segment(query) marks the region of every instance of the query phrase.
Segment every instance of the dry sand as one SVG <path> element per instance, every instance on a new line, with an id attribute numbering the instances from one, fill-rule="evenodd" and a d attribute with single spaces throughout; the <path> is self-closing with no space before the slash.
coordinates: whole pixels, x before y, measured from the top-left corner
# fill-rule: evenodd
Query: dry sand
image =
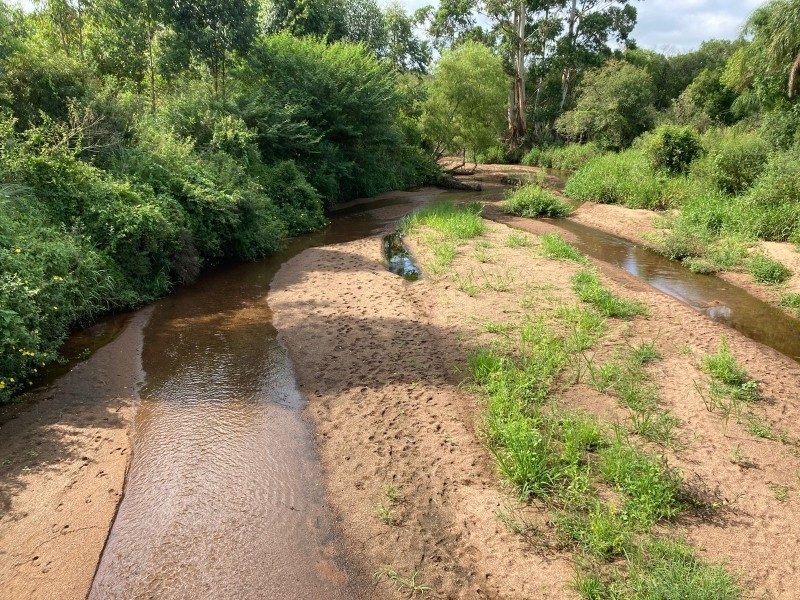
<path id="1" fill-rule="evenodd" d="M 501 483 L 490 453 L 481 440 L 481 399 L 463 385 L 465 360 L 471 349 L 489 342 L 485 321 L 514 323 L 544 307 L 575 302 L 568 281 L 576 266 L 539 257 L 534 248 L 508 248 L 503 243 L 511 229 L 491 222 L 483 239 L 491 244 L 492 264 L 476 261 L 474 241 L 463 245 L 450 273 L 409 284 L 385 271 L 378 238 L 307 251 L 286 263 L 272 284 L 271 299 L 276 324 L 292 356 L 316 426 L 331 502 L 340 515 L 349 550 L 367 571 L 376 572 L 387 566 L 432 587 L 435 598 L 573 598 L 574 555 L 552 538 L 547 511 L 535 504 L 522 507 Z M 800 542 L 800 498 L 797 447 L 753 437 L 737 423 L 705 408 L 707 378 L 700 368 L 702 354 L 716 349 L 722 335 L 726 335 L 737 358 L 760 383 L 765 399 L 755 410 L 775 429 L 796 439 L 800 433 L 800 367 L 788 359 L 707 318 L 613 267 L 599 265 L 608 284 L 618 293 L 646 302 L 652 314 L 631 324 L 613 321 L 597 352 L 603 355 L 628 340 L 654 340 L 664 358 L 651 368 L 665 407 L 681 419 L 679 451 L 657 448 L 697 491 L 720 506 L 714 512 L 687 515 L 668 528 L 689 538 L 707 559 L 725 563 L 751 592 L 783 600 L 795 599 L 800 577 L 796 548 Z M 578 384 L 563 395 L 561 402 L 614 420 L 627 418 L 615 399 Z M 497 516 L 500 511 L 521 511 L 537 528 L 538 534 L 526 540 L 513 535 Z M 379 520 L 378 505 L 387 505 L 385 485 L 396 485 L 403 499 L 396 506 L 397 526 Z M 376 583 L 375 598 L 404 597 L 386 577 Z M 471 278 L 480 290 L 473 298 L 458 289 L 458 278 Z M 543 233 L 554 226 L 521 219 L 510 224 Z M 424 265 L 429 251 L 413 237 L 409 243 Z M 492 291 L 492 284 L 501 280 L 513 282 L 507 292 Z"/>

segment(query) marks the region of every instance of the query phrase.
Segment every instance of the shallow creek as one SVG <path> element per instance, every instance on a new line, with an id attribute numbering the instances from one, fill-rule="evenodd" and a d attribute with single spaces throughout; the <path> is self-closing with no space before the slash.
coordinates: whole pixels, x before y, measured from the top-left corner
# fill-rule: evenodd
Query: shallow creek
<path id="1" fill-rule="evenodd" d="M 197 282 L 143 310 L 151 311 L 143 336 L 141 364 L 144 375 L 132 431 L 133 455 L 123 497 L 89 595 L 92 600 L 109 598 L 330 599 L 369 597 L 368 584 L 353 576 L 344 557 L 334 518 L 325 501 L 323 476 L 315 448 L 312 427 L 303 415 L 304 402 L 298 391 L 290 361 L 272 326 L 268 297 L 270 282 L 282 263 L 307 248 L 350 241 L 388 231 L 403 214 L 435 199 L 492 199 L 492 193 L 446 192 L 424 188 L 418 192 L 393 194 L 337 211 L 326 230 L 298 238 L 281 254 L 256 263 L 228 266 L 210 271 Z M 574 234 L 583 252 L 621 267 L 650 284 L 763 343 L 795 358 L 800 355 L 800 322 L 715 277 L 701 276 L 638 246 L 566 220 L 552 222 Z M 414 266 L 398 240 L 391 240 L 403 271 Z"/>
<path id="2" fill-rule="evenodd" d="M 293 240 L 284 253 L 256 263 L 229 266 L 207 273 L 196 283 L 156 303 L 144 333 L 141 361 L 145 377 L 136 411 L 132 435 L 133 453 L 124 495 L 91 589 L 90 599 L 126 598 L 296 599 L 300 598 L 343 599 L 362 597 L 363 582 L 353 580 L 343 556 L 332 513 L 325 503 L 322 473 L 315 448 L 312 428 L 302 414 L 304 402 L 296 386 L 292 365 L 271 324 L 268 293 L 271 280 L 284 261 L 307 248 L 356 240 L 378 232 L 415 206 L 444 194 L 438 190 L 423 190 L 414 194 L 402 194 L 337 211 L 326 230 Z"/>

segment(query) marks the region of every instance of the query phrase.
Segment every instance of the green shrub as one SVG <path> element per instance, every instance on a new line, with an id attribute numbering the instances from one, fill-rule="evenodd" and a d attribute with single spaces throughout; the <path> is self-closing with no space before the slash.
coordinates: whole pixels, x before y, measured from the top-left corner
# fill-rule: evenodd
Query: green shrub
<path id="1" fill-rule="evenodd" d="M 652 135 L 648 136 L 644 149 L 650 163 L 655 169 L 663 169 L 674 174 L 686 172 L 693 161 L 700 156 L 702 149 L 699 137 L 691 128 L 671 125 L 662 125 L 655 130 Z"/>
<path id="2" fill-rule="evenodd" d="M 788 150 L 800 142 L 800 106 L 796 103 L 790 103 L 784 99 L 782 104 L 767 112 L 763 116 L 759 133 L 771 146 L 783 150 Z"/>
<path id="3" fill-rule="evenodd" d="M 754 204 L 753 208 L 759 210 L 757 205 L 761 206 L 766 210 L 778 210 L 784 220 L 784 226 L 771 231 L 765 231 L 765 234 L 773 234 L 768 238 L 782 241 L 788 238 L 792 230 L 797 226 L 799 214 L 795 207 L 800 206 L 800 154 L 794 151 L 773 154 L 770 158 L 765 169 L 752 188 L 748 196 Z"/>
<path id="4" fill-rule="evenodd" d="M 284 161 L 263 169 L 263 174 L 258 178 L 265 192 L 275 205 L 282 219 L 286 224 L 288 234 L 292 236 L 322 228 L 326 221 L 324 215 L 322 199 L 319 194 L 306 180 L 293 161 Z"/>
<path id="5" fill-rule="evenodd" d="M 543 148 L 539 147 L 532 147 L 528 152 L 524 154 L 521 160 L 521 163 L 528 166 L 545 166 L 542 161 Z"/>
<path id="6" fill-rule="evenodd" d="M 538 148 L 532 148 L 522 159 L 523 164 L 566 171 L 575 171 L 592 159 L 602 154 L 602 150 L 593 142 L 584 144 L 569 144 L 565 146 L 554 146 Z"/>
<path id="7" fill-rule="evenodd" d="M 785 283 L 791 276 L 793 272 L 781 263 L 769 257 L 762 253 L 755 253 L 747 262 L 747 268 L 749 273 L 760 283 L 773 284 Z"/>
<path id="8" fill-rule="evenodd" d="M 477 162 L 484 164 L 509 164 L 509 159 L 507 149 L 500 145 L 496 145 L 489 148 L 483 153 L 477 157 Z"/>
<path id="9" fill-rule="evenodd" d="M 617 203 L 633 208 L 645 208 L 653 210 L 660 210 L 670 206 L 670 202 L 665 192 L 666 175 L 658 174 L 653 171 L 642 152 L 634 149 L 619 153 L 610 153 L 591 160 L 570 177 L 565 188 L 566 195 L 578 201 L 591 201 L 603 203 Z"/>
<path id="10" fill-rule="evenodd" d="M 501 206 L 503 211 L 514 215 L 533 218 L 540 217 L 564 217 L 569 215 L 573 210 L 571 206 L 550 192 L 534 184 L 529 184 L 511 192 Z"/>
<path id="11" fill-rule="evenodd" d="M 721 144 L 710 157 L 712 165 L 712 176 L 713 180 L 720 190 L 730 194 L 739 194 L 750 188 L 765 168 L 769 155 L 770 149 L 769 144 L 754 134 L 735 136 Z"/>

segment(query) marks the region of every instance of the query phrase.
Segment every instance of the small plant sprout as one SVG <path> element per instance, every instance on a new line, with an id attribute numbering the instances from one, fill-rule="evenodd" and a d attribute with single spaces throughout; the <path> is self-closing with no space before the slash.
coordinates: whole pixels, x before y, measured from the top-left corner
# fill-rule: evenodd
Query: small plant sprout
<path id="1" fill-rule="evenodd" d="M 418 571 L 414 571 L 410 576 L 404 576 L 400 574 L 392 567 L 388 566 L 384 566 L 374 574 L 374 578 L 377 582 L 385 578 L 393 583 L 401 593 L 405 593 L 412 597 L 418 596 L 424 597 L 434 589 L 431 586 L 421 583 L 418 579 L 420 575 Z"/>
<path id="2" fill-rule="evenodd" d="M 527 235 L 517 232 L 513 232 L 508 235 L 505 241 L 507 247 L 512 248 L 521 248 L 530 247 L 532 244 L 531 238 Z"/>
<path id="3" fill-rule="evenodd" d="M 788 486 L 781 484 L 773 484 L 770 486 L 776 499 L 780 502 L 785 502 L 788 497 L 789 490 Z"/>

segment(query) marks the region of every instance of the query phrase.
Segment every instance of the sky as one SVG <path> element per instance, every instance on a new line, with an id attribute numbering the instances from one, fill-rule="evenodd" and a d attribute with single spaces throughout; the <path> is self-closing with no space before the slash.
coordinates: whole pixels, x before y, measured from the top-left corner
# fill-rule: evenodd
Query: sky
<path id="1" fill-rule="evenodd" d="M 763 4 L 766 0 L 632 0 L 638 11 L 638 22 L 632 36 L 641 47 L 657 50 L 669 54 L 693 50 L 699 46 L 702 41 L 714 38 L 724 38 L 731 39 L 737 36 L 746 17 L 757 7 Z M 427 4 L 436 4 L 438 0 L 379 0 L 385 5 L 397 1 L 408 9 L 413 10 Z M 27 8 L 32 6 L 32 0 L 16 0 Z"/>
<path id="2" fill-rule="evenodd" d="M 765 0 L 633 0 L 638 12 L 638 22 L 632 36 L 641 47 L 672 53 L 692 50 L 698 47 L 702 41 L 713 38 L 736 38 L 745 19 L 757 7 L 763 4 Z M 436 0 L 399 0 L 407 9 L 414 9 L 427 4 L 436 4 Z M 391 0 L 384 0 L 384 4 L 388 4 Z"/>

